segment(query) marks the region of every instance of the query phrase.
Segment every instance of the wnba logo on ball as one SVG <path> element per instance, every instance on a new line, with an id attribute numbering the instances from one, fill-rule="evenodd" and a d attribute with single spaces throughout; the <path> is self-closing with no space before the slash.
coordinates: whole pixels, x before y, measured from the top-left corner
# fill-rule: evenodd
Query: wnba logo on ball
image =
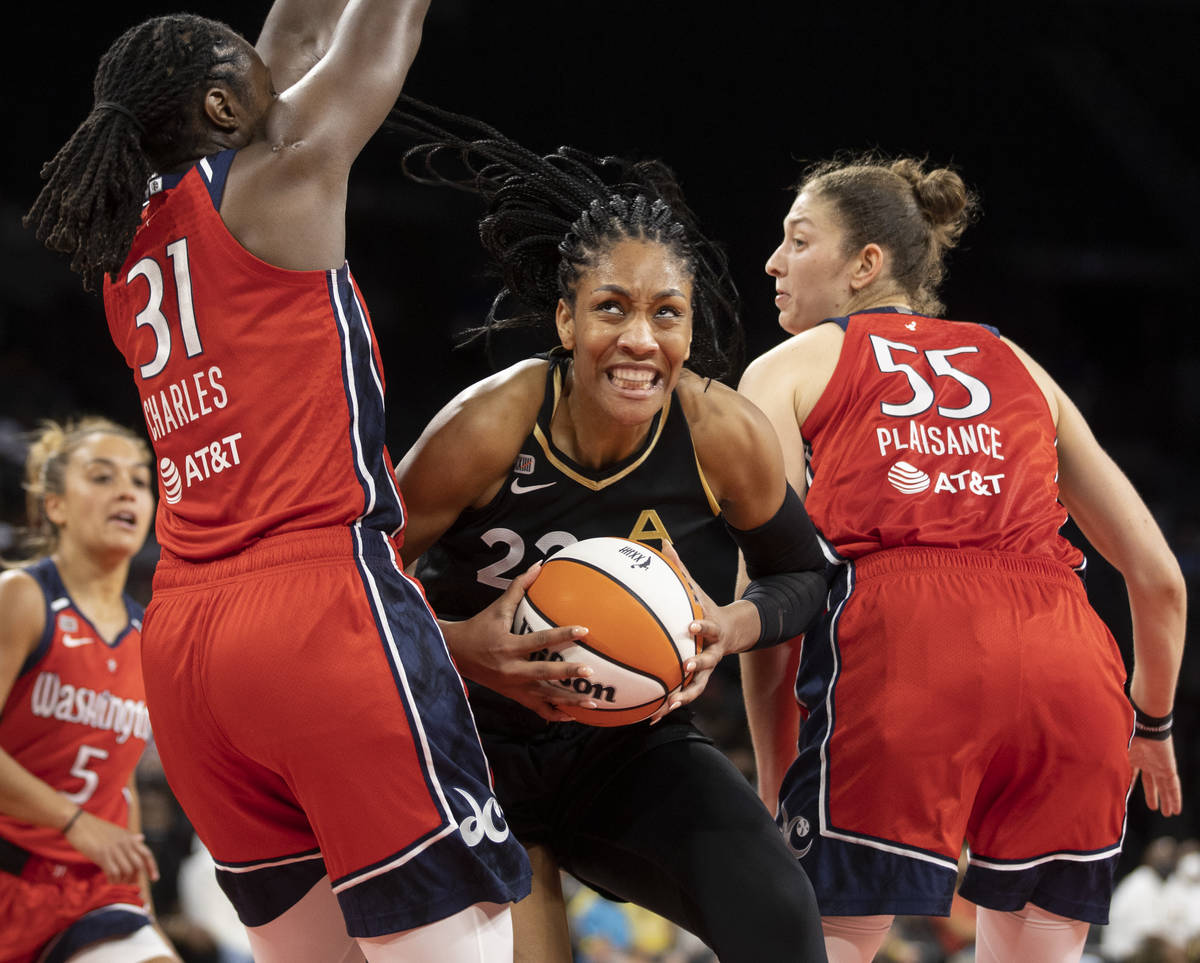
<path id="1" fill-rule="evenodd" d="M 159 463 L 159 468 L 164 498 L 167 503 L 174 504 L 181 500 L 183 484 L 181 476 L 175 464 L 168 457 L 162 457 Z"/>

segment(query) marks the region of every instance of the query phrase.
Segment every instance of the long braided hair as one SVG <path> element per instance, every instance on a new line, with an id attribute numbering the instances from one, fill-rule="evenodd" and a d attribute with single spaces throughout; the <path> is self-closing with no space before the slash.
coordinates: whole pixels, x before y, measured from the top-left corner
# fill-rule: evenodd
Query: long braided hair
<path id="1" fill-rule="evenodd" d="M 704 236 L 672 170 L 659 160 L 633 161 L 611 156 L 597 157 L 567 145 L 542 157 L 483 122 L 436 108 L 403 94 L 386 127 L 415 136 L 419 143 L 407 149 L 402 162 L 406 175 L 421 183 L 451 187 L 480 195 L 487 205 L 479 224 L 480 239 L 502 284 L 483 325 L 467 331 L 467 340 L 502 329 L 526 325 L 552 326 L 558 299 L 573 303 L 577 280 L 612 245 L 624 239 L 640 239 L 662 244 L 679 257 L 693 278 L 693 336 L 688 367 L 702 375 L 719 379 L 737 373 L 743 359 L 744 337 L 738 314 L 738 296 L 723 250 Z M 456 172 L 446 172 L 449 163 L 456 163 Z"/>
<path id="2" fill-rule="evenodd" d="M 114 274 L 121 267 L 137 227 L 148 180 L 155 171 L 166 171 L 193 158 L 198 142 L 193 118 L 204 85 L 218 80 L 240 89 L 247 57 L 238 35 L 226 24 L 191 14 L 154 17 L 126 30 L 100 59 L 93 83 L 94 106 L 88 115 L 40 173 L 45 185 L 23 221 L 49 249 L 70 255 L 70 268 L 81 275 L 85 290 L 99 290 L 104 273 Z"/>

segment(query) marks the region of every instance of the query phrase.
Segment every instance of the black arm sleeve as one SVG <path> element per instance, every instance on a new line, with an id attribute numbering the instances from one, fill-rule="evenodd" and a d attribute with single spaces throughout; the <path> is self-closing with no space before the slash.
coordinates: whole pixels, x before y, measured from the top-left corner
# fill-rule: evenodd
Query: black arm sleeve
<path id="1" fill-rule="evenodd" d="M 759 612 L 761 627 L 759 639 L 752 648 L 762 648 L 778 644 L 803 633 L 809 624 L 824 608 L 827 591 L 824 563 L 815 528 L 800 499 L 789 484 L 781 506 L 771 519 L 757 528 L 747 531 L 735 528 L 726 522 L 727 529 L 743 554 L 750 583 L 741 597 L 755 605 Z"/>

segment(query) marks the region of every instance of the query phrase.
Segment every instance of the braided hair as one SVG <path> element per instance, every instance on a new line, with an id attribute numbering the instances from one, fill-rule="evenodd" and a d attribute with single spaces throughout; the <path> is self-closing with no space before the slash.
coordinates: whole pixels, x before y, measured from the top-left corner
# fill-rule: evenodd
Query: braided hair
<path id="1" fill-rule="evenodd" d="M 104 272 L 113 276 L 123 263 L 137 227 L 148 180 L 155 171 L 169 170 L 193 158 L 198 147 L 194 118 L 203 85 L 219 81 L 240 90 L 246 66 L 246 52 L 238 34 L 223 23 L 192 15 L 169 15 L 150 19 L 126 30 L 100 59 L 93 83 L 94 107 L 70 138 L 42 168 L 43 189 L 23 221 L 49 249 L 70 255 L 70 268 L 81 275 L 85 290 L 99 290 Z"/>
<path id="2" fill-rule="evenodd" d="M 552 328 L 558 299 L 573 303 L 578 278 L 616 243 L 630 238 L 662 244 L 680 259 L 693 279 L 693 334 L 689 367 L 703 375 L 719 379 L 736 373 L 741 363 L 744 343 L 738 311 L 738 295 L 723 251 L 703 235 L 672 171 L 659 160 L 633 161 L 611 156 L 597 157 L 567 145 L 544 156 L 529 150 L 483 122 L 436 108 L 403 94 L 386 127 L 415 136 L 419 142 L 404 152 L 404 173 L 420 183 L 456 188 L 482 196 L 487 208 L 479 223 L 479 237 L 502 284 L 482 326 L 468 330 L 466 341 L 501 329 L 534 324 Z M 446 172 L 447 158 L 458 160 L 457 173 Z"/>

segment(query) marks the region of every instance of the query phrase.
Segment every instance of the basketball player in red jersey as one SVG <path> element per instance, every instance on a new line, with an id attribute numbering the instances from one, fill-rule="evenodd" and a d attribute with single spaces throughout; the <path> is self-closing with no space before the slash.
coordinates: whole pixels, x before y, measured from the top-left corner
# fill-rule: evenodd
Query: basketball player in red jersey
<path id="1" fill-rule="evenodd" d="M 187 14 L 157 17 L 132 27 L 112 45 L 97 67 L 94 109 L 43 171 L 48 182 L 26 220 L 50 247 L 67 252 L 89 288 L 102 284 L 110 332 L 133 372 L 154 447 L 160 494 L 156 533 L 163 550 L 143 633 L 146 688 L 166 777 L 218 869 L 259 961 L 395 960 L 495 961 L 511 955 L 510 903 L 528 892 L 530 870 L 498 807 L 462 684 L 419 586 L 404 576 L 398 548 L 405 513 L 384 442 L 384 381 L 370 320 L 344 255 L 347 181 L 352 162 L 392 107 L 418 46 L 428 0 L 278 0 L 255 47 L 220 23 Z M 494 608 L 454 631 L 453 645 L 508 639 L 520 584 Z M 572 668 L 516 662 L 521 677 L 561 675 Z M 549 640 L 519 640 L 526 650 Z"/>
<path id="2" fill-rule="evenodd" d="M 795 336 L 753 362 L 740 388 L 768 414 L 783 441 L 790 481 L 802 491 L 836 574 L 825 622 L 805 635 L 794 696 L 784 679 L 787 650 L 745 656 L 743 679 L 760 771 L 760 791 L 817 888 L 831 961 L 870 961 L 896 914 L 947 915 L 963 839 L 971 849 L 961 894 L 979 906 L 977 960 L 1078 960 L 1090 923 L 1105 923 L 1132 777 L 1140 770 L 1147 803 L 1168 816 L 1180 812 L 1181 796 L 1170 733 L 1172 703 L 1184 642 L 1185 590 L 1179 567 L 1148 510 L 1056 382 L 1021 349 L 986 326 L 940 320 L 936 294 L 944 257 L 966 224 L 974 201 L 956 173 L 907 160 L 820 165 L 806 177 L 784 222 L 784 238 L 765 266 L 776 282 L 780 326 Z M 1069 510 L 1086 536 L 1125 577 L 1132 610 L 1136 664 L 1127 699 L 1124 667 L 1114 639 L 1088 603 L 1082 582 L 1083 554 L 1058 534 Z"/>
<path id="3" fill-rule="evenodd" d="M 762 413 L 712 376 L 735 362 L 741 333 L 732 283 L 722 253 L 703 236 L 670 171 L 659 163 L 632 164 L 567 148 L 543 158 L 481 123 L 409 102 L 396 114 L 422 141 L 405 158 L 417 179 L 443 182 L 454 170 L 438 160 L 462 154 L 481 175 L 458 182 L 486 200 L 479 236 L 506 283 L 486 331 L 530 322 L 558 346 L 464 389 L 431 422 L 397 468 L 411 514 L 404 551 L 440 613 L 467 618 L 500 597 L 516 574 L 578 539 L 604 535 L 634 538 L 679 556 L 702 591 L 704 617 L 692 627 L 705 646 L 695 659 L 696 679 L 661 710 L 656 721 L 604 729 L 583 725 L 554 710 L 564 688 L 549 684 L 515 701 L 483 685 L 472 686 L 472 703 L 513 833 L 529 848 L 535 870 L 534 894 L 513 913 L 519 959 L 531 963 L 570 963 L 558 867 L 596 888 L 641 905 L 701 937 L 724 963 L 824 960 L 818 913 L 809 884 L 747 780 L 693 723 L 689 706 L 723 655 L 792 638 L 822 609 L 826 590 L 822 559 L 811 524 L 785 478 L 780 446 Z M 753 579 L 739 600 L 733 598 L 739 544 Z M 527 313 L 501 319 L 509 295 Z"/>
<path id="4" fill-rule="evenodd" d="M 60 426 L 48 422 L 32 444 L 26 461 L 29 525 L 41 557 L 0 576 L 0 961 L 24 963 L 48 953 L 64 961 L 102 942 L 89 959 L 136 962 L 178 959 L 151 921 L 148 883 L 158 877 L 155 859 L 140 835 L 134 772 L 150 736 L 140 662 L 141 606 L 124 593 L 130 562 L 145 541 L 153 511 L 149 452 L 144 442 L 128 430 L 98 417 Z"/>

